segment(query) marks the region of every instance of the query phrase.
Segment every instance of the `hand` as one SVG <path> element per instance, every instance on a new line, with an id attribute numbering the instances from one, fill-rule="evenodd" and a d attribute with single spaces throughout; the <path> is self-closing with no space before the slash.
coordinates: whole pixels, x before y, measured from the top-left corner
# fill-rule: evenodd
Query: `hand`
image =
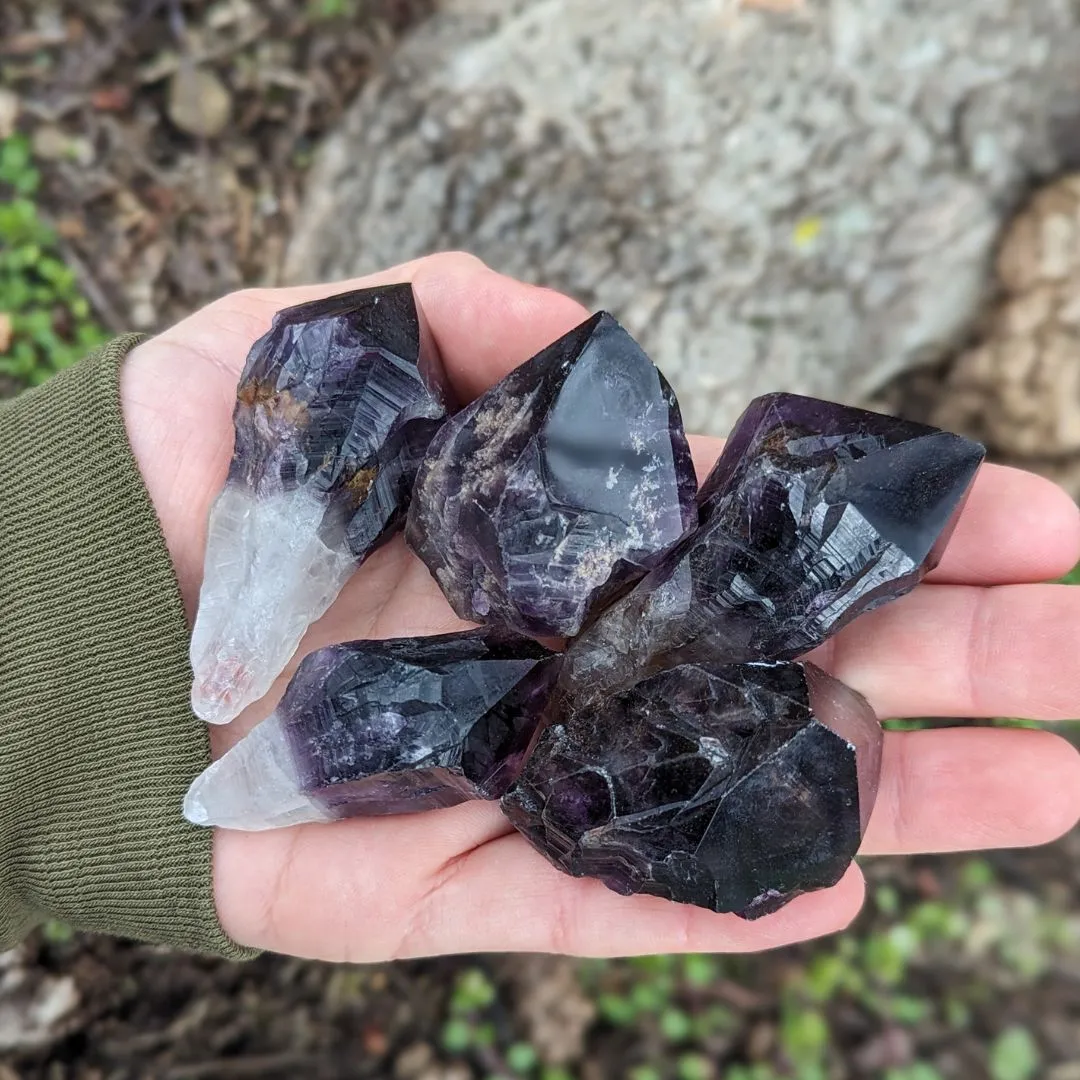
<path id="1" fill-rule="evenodd" d="M 310 957 L 360 961 L 472 951 L 548 951 L 597 956 L 653 952 L 754 950 L 841 930 L 860 909 L 864 883 L 855 867 L 832 889 L 799 898 L 777 914 L 754 923 L 648 897 L 621 898 L 597 882 L 563 876 L 513 832 L 495 804 L 471 803 L 447 810 L 395 818 L 355 819 L 264 833 L 216 832 L 213 889 L 222 927 L 239 943 Z M 881 717 L 1014 715 L 1049 720 L 1080 716 L 1080 589 L 1034 583 L 1063 574 L 1080 556 L 1080 514 L 1066 495 L 1047 481 L 1016 470 L 987 465 L 979 477 L 942 565 L 915 593 L 866 617 L 819 651 L 816 660 L 867 697 Z M 314 287 L 239 292 L 218 301 L 133 351 L 123 374 L 124 407 L 131 443 L 160 518 L 191 619 L 199 590 L 207 512 L 223 483 L 232 447 L 231 413 L 236 383 L 248 349 L 277 309 L 348 288 L 411 279 L 462 397 L 466 401 L 586 316 L 581 306 L 563 296 L 499 276 L 469 256 L 438 254 L 359 281 Z M 887 734 L 880 794 L 864 845 L 865 854 L 937 852 L 1040 844 L 1068 830 L 1080 815 L 1080 754 L 1048 731 L 966 728 Z M 333 641 L 449 632 L 461 627 L 426 570 L 397 538 L 374 554 L 304 641 L 299 654 Z M 227 727 L 209 731 L 216 756 L 271 710 L 296 663 L 265 698 Z M 720 451 L 717 440 L 695 439 L 695 459 L 702 476 Z"/>

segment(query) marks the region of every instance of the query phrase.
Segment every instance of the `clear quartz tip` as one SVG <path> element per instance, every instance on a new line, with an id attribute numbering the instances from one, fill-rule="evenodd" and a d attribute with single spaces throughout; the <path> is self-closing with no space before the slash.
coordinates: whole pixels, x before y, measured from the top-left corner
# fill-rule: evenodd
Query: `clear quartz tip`
<path id="1" fill-rule="evenodd" d="M 332 820 L 335 816 L 302 792 L 299 778 L 279 716 L 275 712 L 196 778 L 186 793 L 183 806 L 184 817 L 193 824 L 245 831 L 259 831 L 306 823 Z"/>
<path id="2" fill-rule="evenodd" d="M 213 724 L 225 724 L 232 720 L 238 712 L 261 695 L 254 687 L 247 664 L 239 657 L 220 657 L 205 674 L 195 680 L 192 686 L 191 697 L 192 711 L 203 721 Z"/>
<path id="3" fill-rule="evenodd" d="M 193 712 L 205 722 L 224 725 L 236 717 L 246 706 L 263 697 L 295 651 L 307 627 L 325 612 L 355 569 L 355 560 L 345 548 L 328 548 L 318 534 L 326 507 L 316 495 L 302 489 L 261 498 L 242 488 L 228 484 L 211 510 L 205 572 L 189 654 L 194 674 L 191 701 Z"/>

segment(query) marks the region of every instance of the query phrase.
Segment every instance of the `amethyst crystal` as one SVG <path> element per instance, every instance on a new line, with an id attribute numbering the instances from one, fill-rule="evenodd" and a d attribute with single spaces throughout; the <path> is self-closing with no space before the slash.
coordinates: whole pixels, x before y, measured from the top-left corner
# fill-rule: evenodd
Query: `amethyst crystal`
<path id="1" fill-rule="evenodd" d="M 302 662 L 277 710 L 195 780 L 185 800 L 185 815 L 194 823 L 252 830 L 349 816 L 406 813 L 453 805 L 470 798 L 499 798 L 516 776 L 545 709 L 561 658 L 534 641 L 500 630 L 488 629 L 435 637 L 356 642 L 331 646 L 311 654 Z"/>
<path id="2" fill-rule="evenodd" d="M 511 822 L 556 866 L 572 875 L 596 877 L 620 894 L 645 893 L 753 919 L 776 910 L 798 894 L 837 883 L 856 853 L 874 802 L 880 773 L 882 731 L 870 706 L 856 693 L 810 664 L 778 663 L 682 665 L 653 675 L 593 708 L 575 708 L 573 701 L 544 729 L 519 778 L 502 801 Z"/>
<path id="3" fill-rule="evenodd" d="M 266 692 L 295 649 L 308 625 L 324 612 L 354 569 L 402 522 L 420 460 L 446 413 L 451 397 L 437 352 L 408 283 L 352 292 L 282 310 L 270 329 L 252 348 L 239 384 L 234 414 L 235 448 L 226 487 L 211 512 L 204 578 L 191 649 L 195 680 L 191 699 L 196 714 L 211 722 L 225 722 Z"/>
<path id="4" fill-rule="evenodd" d="M 982 446 L 956 435 L 879 414 L 789 394 L 769 394 L 750 403 L 700 492 L 700 528 L 668 554 L 660 565 L 603 614 L 571 647 L 565 673 L 584 692 L 599 695 L 639 677 L 641 672 L 688 661 L 792 659 L 816 647 L 858 615 L 909 592 L 938 561 L 984 454 Z"/>
<path id="5" fill-rule="evenodd" d="M 446 424 L 432 442 L 420 472 L 406 527 L 406 539 L 429 567 L 459 617 L 507 626 L 535 636 L 569 636 L 578 632 L 590 613 L 648 568 L 696 522 L 694 472 L 675 396 L 665 379 L 631 337 L 611 316 L 600 312 L 519 367 Z"/>

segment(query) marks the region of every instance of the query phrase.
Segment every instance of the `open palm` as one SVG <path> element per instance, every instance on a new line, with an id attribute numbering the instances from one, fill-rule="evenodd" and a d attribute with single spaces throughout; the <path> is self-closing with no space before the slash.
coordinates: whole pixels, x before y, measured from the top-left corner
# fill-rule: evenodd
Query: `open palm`
<path id="1" fill-rule="evenodd" d="M 422 815 L 352 820 L 260 833 L 219 831 L 215 837 L 214 894 L 224 929 L 239 943 L 318 958 L 365 961 L 453 952 L 520 950 L 594 955 L 760 949 L 839 930 L 858 912 L 864 887 L 857 867 L 832 889 L 799 898 L 781 912 L 753 923 L 649 897 L 619 897 L 597 882 L 561 875 L 512 831 L 495 804 L 471 803 Z M 914 594 L 859 620 L 813 658 L 868 698 L 882 717 L 922 715 L 977 717 L 1017 715 L 1050 721 L 1080 714 L 1080 590 L 1038 583 L 1069 570 L 1080 553 L 1080 515 L 1067 496 L 1048 482 L 1016 470 L 987 466 L 981 473 L 941 567 Z M 467 255 L 432 256 L 361 281 L 283 290 L 251 290 L 230 295 L 134 350 L 126 366 L 123 383 L 125 416 L 133 448 L 158 512 L 191 619 L 199 591 L 207 513 L 223 482 L 232 448 L 231 414 L 236 382 L 248 349 L 280 308 L 349 288 L 411 279 L 462 399 L 468 400 L 584 317 L 583 308 L 564 296 L 501 277 Z M 866 854 L 930 852 L 1037 844 L 1056 838 L 1080 817 L 1080 754 L 1048 731 L 965 728 L 888 734 L 879 799 L 863 846 Z M 334 640 L 442 633 L 462 628 L 425 568 L 397 538 L 374 554 L 303 642 L 300 655 Z M 216 756 L 272 709 L 296 662 L 267 696 L 230 725 L 210 732 Z M 693 444 L 700 475 L 709 470 L 720 443 L 699 437 Z"/>

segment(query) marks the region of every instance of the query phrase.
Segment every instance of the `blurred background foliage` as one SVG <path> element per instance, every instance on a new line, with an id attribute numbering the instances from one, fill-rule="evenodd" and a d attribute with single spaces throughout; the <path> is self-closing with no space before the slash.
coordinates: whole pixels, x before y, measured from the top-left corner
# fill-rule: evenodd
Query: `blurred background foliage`
<path id="1" fill-rule="evenodd" d="M 611 962 L 485 957 L 342 969 L 270 957 L 237 966 L 77 935 L 54 922 L 0 965 L 0 1079 L 23 1077 L 392 1077 L 396 1080 L 459 1080 L 528 1077 L 537 1080 L 823 1080 L 870 1077 L 886 1080 L 1080 1080 L 1080 862 L 1076 835 L 1041 851 L 993 853 L 985 858 L 883 859 L 865 863 L 869 899 L 856 924 L 840 937 L 760 956 L 662 956 Z M 86 4 L 16 2 L 0 16 L 4 52 L 0 58 L 0 393 L 40 383 L 113 333 L 135 325 L 153 328 L 237 284 L 274 281 L 271 254 L 280 253 L 313 146 L 363 80 L 372 57 L 429 9 L 427 3 L 302 0 L 266 4 L 261 30 L 207 63 L 219 105 L 239 120 L 223 161 L 208 157 L 204 132 L 188 130 L 174 100 L 179 11 L 210 41 L 215 18 L 232 33 L 228 4 L 147 4 L 130 51 L 89 64 L 80 50 L 88 35 Z M 38 84 L 59 72 L 74 103 L 51 112 Z M 87 159 L 87 140 L 109 129 L 109 159 Z M 240 204 L 254 215 L 245 234 L 221 230 Z M 150 292 L 121 287 L 145 272 L 148 261 L 159 270 Z M 926 719 L 894 723 L 907 728 L 937 722 Z"/>
<path id="2" fill-rule="evenodd" d="M 74 272 L 65 262 L 60 238 L 43 217 L 36 200 L 41 176 L 32 159 L 29 140 L 19 132 L 0 140 L 0 375 L 19 383 L 38 384 L 106 339 L 106 333 L 94 318 L 89 301 L 79 289 Z"/>

